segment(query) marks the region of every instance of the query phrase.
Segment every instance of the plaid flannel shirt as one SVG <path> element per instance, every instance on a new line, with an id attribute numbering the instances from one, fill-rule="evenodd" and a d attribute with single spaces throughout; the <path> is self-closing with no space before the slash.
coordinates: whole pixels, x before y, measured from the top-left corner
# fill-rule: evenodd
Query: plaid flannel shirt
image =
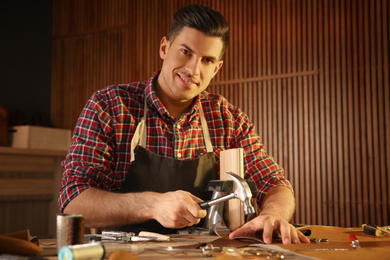
<path id="1" fill-rule="evenodd" d="M 144 99 L 148 101 L 147 132 L 147 149 L 162 156 L 184 160 L 195 159 L 206 153 L 198 109 L 199 102 L 201 102 L 205 115 L 214 152 L 218 160 L 220 152 L 227 149 L 238 148 L 244 148 L 244 164 L 245 178 L 254 180 L 257 184 L 258 190 L 255 196 L 260 206 L 268 190 L 276 186 L 286 186 L 292 190 L 291 185 L 284 175 L 284 170 L 266 153 L 259 137 L 254 131 L 254 127 L 245 113 L 228 102 L 224 97 L 204 91 L 196 98 L 192 109 L 178 120 L 174 119 L 164 107 L 157 96 L 153 88 L 153 83 L 160 74 L 157 70 L 149 81 L 118 85 L 112 85 L 94 93 L 83 109 L 75 127 L 70 148 L 66 157 L 62 164 L 64 171 L 58 202 L 61 212 L 71 200 L 88 188 L 93 187 L 114 192 L 118 192 L 131 164 L 130 159 L 130 143 L 136 128 L 143 115 Z"/>

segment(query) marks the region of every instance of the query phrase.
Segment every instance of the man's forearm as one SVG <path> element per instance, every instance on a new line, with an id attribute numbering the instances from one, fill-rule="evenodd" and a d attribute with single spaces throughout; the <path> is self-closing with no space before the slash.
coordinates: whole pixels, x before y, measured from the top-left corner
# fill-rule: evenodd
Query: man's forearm
<path id="1" fill-rule="evenodd" d="M 149 204 L 153 199 L 156 194 L 151 192 L 139 193 L 129 193 L 125 194 L 121 193 L 116 193 L 100 190 L 95 188 L 91 188 L 86 190 L 80 194 L 69 203 L 64 210 L 64 213 L 81 214 L 86 216 L 85 223 L 86 227 L 95 227 L 102 228 L 140 222 L 145 221 L 151 218 L 151 207 Z"/>
<path id="2" fill-rule="evenodd" d="M 268 192 L 264 200 L 261 210 L 260 215 L 276 215 L 281 217 L 288 222 L 290 221 L 295 211 L 295 199 L 292 192 L 289 188 L 285 187 L 275 187 Z"/>

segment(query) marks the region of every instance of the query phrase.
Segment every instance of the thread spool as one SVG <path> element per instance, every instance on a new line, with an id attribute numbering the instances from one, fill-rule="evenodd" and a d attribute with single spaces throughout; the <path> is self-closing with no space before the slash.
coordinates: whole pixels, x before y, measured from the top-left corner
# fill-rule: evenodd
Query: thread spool
<path id="1" fill-rule="evenodd" d="M 84 234 L 84 221 L 85 217 L 81 215 L 69 214 L 57 214 L 57 252 L 59 252 L 61 248 L 65 246 L 72 245 L 83 244 L 84 240 L 83 236 Z"/>
<path id="2" fill-rule="evenodd" d="M 78 245 L 77 245 L 62 247 L 59 252 L 58 255 L 58 259 L 61 260 L 100 260 L 104 258 L 105 254 L 105 250 L 103 244 L 99 242 L 94 243 Z"/>

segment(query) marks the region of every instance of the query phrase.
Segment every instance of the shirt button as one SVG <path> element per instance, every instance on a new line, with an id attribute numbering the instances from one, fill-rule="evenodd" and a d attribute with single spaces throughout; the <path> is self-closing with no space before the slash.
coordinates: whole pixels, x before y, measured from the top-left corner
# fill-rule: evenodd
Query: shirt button
<path id="1" fill-rule="evenodd" d="M 177 130 L 178 128 L 180 131 L 181 128 L 180 124 L 177 124 L 176 128 L 177 126 Z"/>
<path id="2" fill-rule="evenodd" d="M 181 152 L 180 154 L 179 152 L 177 155 L 178 158 L 181 158 L 182 156 Z"/>

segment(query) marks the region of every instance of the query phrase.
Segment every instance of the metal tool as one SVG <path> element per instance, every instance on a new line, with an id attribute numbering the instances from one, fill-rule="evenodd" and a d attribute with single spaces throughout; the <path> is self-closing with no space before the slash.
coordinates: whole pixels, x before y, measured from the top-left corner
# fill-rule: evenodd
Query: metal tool
<path id="1" fill-rule="evenodd" d="M 220 203 L 212 206 L 207 210 L 207 215 L 205 219 L 203 227 L 210 233 L 214 232 L 215 234 L 222 233 L 226 233 L 230 232 L 230 230 L 225 223 L 223 216 L 224 207 L 224 203 Z M 233 192 L 233 180 L 211 180 L 207 186 L 206 191 L 213 191 L 211 199 L 212 200 L 222 197 L 227 194 Z"/>
<path id="2" fill-rule="evenodd" d="M 324 238 L 319 239 L 321 238 L 312 238 L 311 237 L 310 242 L 315 244 L 323 242 L 329 242 L 329 240 Z"/>
<path id="3" fill-rule="evenodd" d="M 158 237 L 150 236 L 138 236 L 131 232 L 125 232 L 107 231 L 103 231 L 102 234 L 88 234 L 84 235 L 84 244 L 96 241 L 107 242 L 127 243 L 132 242 L 154 241 L 156 241 Z"/>
<path id="4" fill-rule="evenodd" d="M 357 238 L 354 234 L 351 234 L 349 237 L 349 239 L 351 243 L 351 245 L 353 249 L 358 248 L 360 248 L 360 244 Z"/>
<path id="5" fill-rule="evenodd" d="M 254 208 L 251 202 L 252 197 L 252 193 L 250 188 L 246 180 L 236 174 L 235 174 L 231 172 L 226 172 L 225 174 L 229 176 L 236 184 L 237 186 L 235 190 L 231 193 L 222 197 L 216 198 L 212 200 L 206 201 L 199 203 L 200 207 L 204 209 L 206 209 L 210 207 L 234 198 L 241 200 L 244 206 L 244 211 L 245 215 L 251 214 L 255 212 Z"/>

